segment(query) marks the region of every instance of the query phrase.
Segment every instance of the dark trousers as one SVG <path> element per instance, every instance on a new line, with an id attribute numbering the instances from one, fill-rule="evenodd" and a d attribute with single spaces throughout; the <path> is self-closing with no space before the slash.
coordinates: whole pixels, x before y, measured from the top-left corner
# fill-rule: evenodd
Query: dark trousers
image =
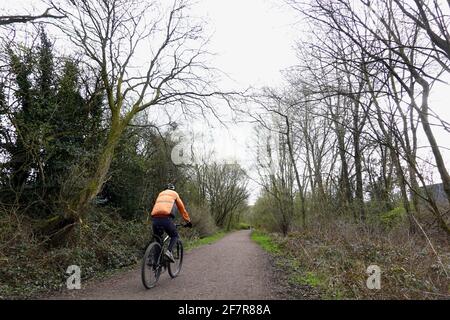
<path id="1" fill-rule="evenodd" d="M 178 239 L 178 233 L 175 225 L 172 218 L 168 217 L 163 217 L 165 218 L 152 218 L 152 224 L 153 234 L 154 234 L 162 238 L 164 232 L 165 232 L 169 235 L 170 239 L 168 250 L 172 252 L 172 250 Z"/>

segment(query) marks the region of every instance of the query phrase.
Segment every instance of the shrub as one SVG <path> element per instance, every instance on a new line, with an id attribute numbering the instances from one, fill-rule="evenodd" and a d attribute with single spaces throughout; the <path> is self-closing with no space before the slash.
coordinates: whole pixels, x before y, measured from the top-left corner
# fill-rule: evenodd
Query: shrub
<path id="1" fill-rule="evenodd" d="M 448 277 L 450 258 L 447 239 L 433 239 L 435 249 L 443 263 L 441 265 L 437 259 L 435 251 L 431 249 L 427 241 L 420 234 L 412 235 L 397 228 L 388 233 L 376 228 L 372 229 L 342 219 L 335 219 L 331 221 L 321 220 L 311 224 L 301 232 L 291 233 L 287 238 L 276 234 L 265 234 L 271 239 L 263 239 L 263 243 L 273 244 L 279 248 L 282 254 L 277 256 L 277 265 L 287 277 L 283 285 L 290 286 L 288 290 L 289 298 L 300 296 L 305 292 L 304 284 L 318 289 L 319 298 L 348 299 L 448 299 Z M 382 269 L 382 290 L 370 290 L 366 287 L 367 273 L 367 267 L 374 264 Z M 401 215 L 401 210 L 395 210 L 392 215 Z"/>
<path id="2" fill-rule="evenodd" d="M 406 210 L 402 207 L 397 207 L 393 209 L 380 215 L 380 221 L 383 226 L 390 229 L 390 228 L 397 226 L 404 221 Z"/>
<path id="3" fill-rule="evenodd" d="M 199 237 L 203 237 L 208 236 L 213 234 L 218 230 L 211 215 L 208 209 L 205 205 L 192 205 L 189 210 L 189 211 L 194 228 L 194 232 L 195 231 Z"/>
<path id="4" fill-rule="evenodd" d="M 251 225 L 247 223 L 241 222 L 237 224 L 236 229 L 241 230 L 247 230 L 251 229 Z"/>
<path id="5" fill-rule="evenodd" d="M 0 220 L 2 245 L 0 249 L 0 298 L 29 298 L 45 293 L 61 289 L 65 286 L 66 274 L 66 268 L 70 265 L 77 265 L 81 267 L 83 281 L 111 270 L 133 265 L 139 261 L 142 256 L 144 248 L 150 237 L 148 227 L 140 220 L 128 221 L 124 220 L 114 211 L 105 209 L 101 211 L 97 209 L 88 216 L 90 217 L 76 232 L 77 241 L 76 245 L 49 249 L 44 240 L 34 237 L 33 230 L 36 223 L 22 215 L 0 212 Z"/>

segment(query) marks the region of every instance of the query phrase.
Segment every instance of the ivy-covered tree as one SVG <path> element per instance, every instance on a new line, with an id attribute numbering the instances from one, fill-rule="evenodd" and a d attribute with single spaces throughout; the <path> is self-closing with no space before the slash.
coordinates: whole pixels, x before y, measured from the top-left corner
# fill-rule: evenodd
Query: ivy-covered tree
<path id="1" fill-rule="evenodd" d="M 9 64 L 5 74 L 12 74 L 3 84 L 12 89 L 12 96 L 7 97 L 2 89 L 1 105 L 2 119 L 2 142 L 0 146 L 6 160 L 2 164 L 2 187 L 0 193 L 1 201 L 7 203 L 18 203 L 34 215 L 45 216 L 49 215 L 59 206 L 62 186 L 68 178 L 68 173 L 72 165 L 83 162 L 94 154 L 101 141 L 102 96 L 97 94 L 96 83 L 90 84 L 91 88 L 82 87 L 81 72 L 78 68 L 76 62 L 69 58 L 61 58 L 62 64 L 55 63 L 53 45 L 42 28 L 39 34 L 39 43 L 34 47 L 28 48 L 23 46 L 8 49 L 7 55 Z"/>

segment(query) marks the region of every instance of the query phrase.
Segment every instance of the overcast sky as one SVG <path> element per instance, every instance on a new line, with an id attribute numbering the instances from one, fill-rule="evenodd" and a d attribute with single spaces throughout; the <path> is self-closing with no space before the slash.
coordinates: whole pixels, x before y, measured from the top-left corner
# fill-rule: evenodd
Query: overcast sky
<path id="1" fill-rule="evenodd" d="M 208 17 L 210 27 L 215 31 L 212 38 L 211 49 L 219 54 L 216 60 L 218 66 L 244 87 L 249 86 L 259 87 L 264 86 L 283 86 L 281 71 L 298 63 L 294 50 L 295 41 L 302 37 L 301 22 L 297 14 L 279 0 L 200 0 L 198 11 L 200 15 Z M 229 151 L 238 145 L 234 153 L 240 160 L 244 166 L 248 168 L 254 160 L 254 156 L 241 146 L 252 145 L 255 138 L 255 133 L 250 127 L 244 128 L 240 125 L 230 127 L 225 134 L 216 134 L 217 145 L 221 148 L 225 145 Z M 430 101 L 433 110 L 445 120 L 450 122 L 450 85 L 440 84 L 434 88 Z M 450 134 L 435 126 L 434 131 L 439 144 L 444 148 L 450 149 Z M 420 156 L 430 159 L 430 153 L 429 144 L 421 131 L 420 133 Z M 450 151 L 443 149 L 447 166 L 450 166 Z M 257 192 L 252 192 L 252 200 L 256 199 Z M 438 175 L 435 171 L 432 176 L 439 181 Z"/>
<path id="2" fill-rule="evenodd" d="M 228 74 L 235 82 L 234 84 L 242 88 L 252 87 L 256 88 L 266 86 L 281 86 L 283 79 L 280 71 L 294 65 L 297 61 L 293 47 L 298 37 L 294 28 L 298 19 L 291 10 L 287 10 L 282 1 L 270 0 L 200 0 L 195 10 L 198 15 L 205 18 L 208 23 L 208 31 L 212 32 L 210 50 L 217 54 L 214 62 L 218 68 Z M 238 124 L 225 128 L 218 126 L 213 130 L 209 129 L 205 132 L 213 132 L 214 140 L 218 150 L 218 158 L 222 160 L 227 159 L 231 160 L 236 159 L 245 168 L 253 178 L 257 178 L 255 174 L 251 169 L 255 162 L 254 143 L 256 134 L 252 125 Z M 251 204 L 256 200 L 259 188 L 253 181 L 249 181 L 249 188 L 251 192 Z"/>
<path id="3" fill-rule="evenodd" d="M 212 34 L 209 46 L 210 51 L 217 54 L 213 60 L 214 65 L 230 76 L 232 80 L 224 80 L 223 86 L 227 87 L 231 84 L 242 87 L 281 86 L 283 81 L 280 71 L 298 63 L 293 48 L 295 41 L 301 37 L 302 31 L 298 23 L 299 17 L 280 0 L 199 0 L 194 9 L 194 14 L 205 19 L 208 23 L 207 32 Z M 232 157 L 241 162 L 244 167 L 248 168 L 252 161 L 253 155 L 249 153 L 248 147 L 254 138 L 254 133 L 251 127 L 241 125 L 224 128 L 207 129 L 207 134 L 212 136 L 210 140 L 223 157 Z M 441 85 L 436 87 L 431 98 L 431 106 L 443 119 L 450 121 L 450 89 L 448 85 Z M 38 0 L 17 0 L 13 1 L 1 1 L 0 6 L 1 14 L 14 13 L 22 13 L 26 11 L 42 12 L 45 7 Z M 445 148 L 450 148 L 449 134 L 437 128 L 435 132 L 440 145 Z M 420 152 L 424 155 L 429 154 L 428 144 L 422 136 L 421 141 L 424 147 Z M 206 128 L 201 121 L 191 124 L 192 128 Z M 444 151 L 446 162 L 450 164 L 450 152 Z M 253 189 L 251 202 L 257 197 Z M 252 190 L 255 185 L 251 184 Z"/>

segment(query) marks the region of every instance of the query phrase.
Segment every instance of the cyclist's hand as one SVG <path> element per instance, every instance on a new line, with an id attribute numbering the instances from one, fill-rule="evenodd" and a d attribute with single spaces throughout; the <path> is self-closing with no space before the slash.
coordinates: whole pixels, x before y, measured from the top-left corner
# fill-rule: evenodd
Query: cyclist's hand
<path id="1" fill-rule="evenodd" d="M 193 226 L 191 221 L 190 221 L 188 222 L 187 222 L 185 226 L 188 228 L 192 228 Z"/>

